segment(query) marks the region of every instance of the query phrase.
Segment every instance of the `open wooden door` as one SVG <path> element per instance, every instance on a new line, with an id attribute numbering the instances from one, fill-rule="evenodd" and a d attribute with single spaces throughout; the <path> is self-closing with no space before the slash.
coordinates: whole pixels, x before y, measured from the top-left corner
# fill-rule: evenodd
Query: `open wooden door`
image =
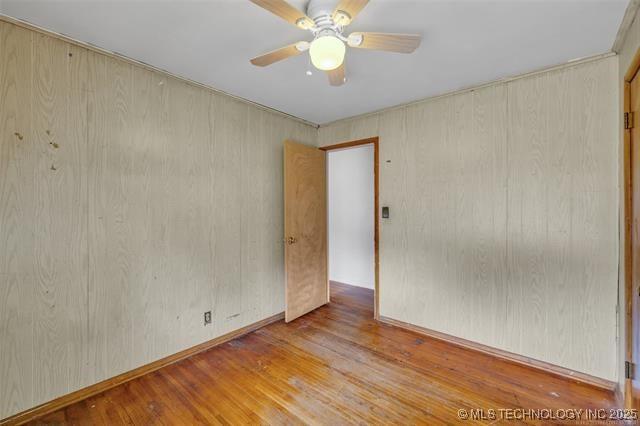
<path id="1" fill-rule="evenodd" d="M 284 147 L 284 200 L 285 222 L 285 321 L 289 322 L 329 302 L 327 250 L 326 168 L 325 163 L 325 152 L 316 148 L 285 140 Z"/>
<path id="2" fill-rule="evenodd" d="M 626 294 L 627 300 L 627 310 L 626 335 L 627 345 L 626 362 L 625 407 L 636 409 L 640 408 L 640 378 L 637 369 L 640 364 L 640 128 L 637 124 L 640 107 L 640 76 L 636 70 L 627 82 L 625 97 L 625 148 L 629 150 L 625 160 L 629 163 L 625 165 L 626 179 L 628 183 L 626 204 L 628 209 L 626 213 L 627 221 L 627 249 L 628 253 L 626 271 L 628 278 Z"/>

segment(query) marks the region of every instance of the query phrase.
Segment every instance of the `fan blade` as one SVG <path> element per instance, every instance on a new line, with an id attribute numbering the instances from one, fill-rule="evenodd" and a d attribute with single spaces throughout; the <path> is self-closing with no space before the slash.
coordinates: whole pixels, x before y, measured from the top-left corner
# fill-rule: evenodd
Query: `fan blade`
<path id="1" fill-rule="evenodd" d="M 344 84 L 346 80 L 345 79 L 345 66 L 344 61 L 341 66 L 333 70 L 327 71 L 328 78 L 331 86 L 340 86 Z"/>
<path id="2" fill-rule="evenodd" d="M 300 43 L 295 43 L 285 47 L 275 50 L 254 58 L 249 61 L 254 65 L 264 67 L 279 61 L 301 54 L 305 50 L 301 50 L 296 46 Z"/>
<path id="3" fill-rule="evenodd" d="M 341 0 L 337 7 L 335 9 L 333 13 L 333 18 L 334 20 L 338 19 L 337 23 L 345 26 L 351 23 L 362 9 L 368 4 L 369 0 Z M 346 12 L 350 16 L 343 18 L 345 22 L 340 22 L 338 11 Z"/>
<path id="4" fill-rule="evenodd" d="M 310 18 L 284 0 L 249 0 L 253 3 L 280 17 L 290 23 L 299 27 L 299 28 L 306 29 L 313 27 L 315 23 Z"/>
<path id="5" fill-rule="evenodd" d="M 379 50 L 402 53 L 411 53 L 420 45 L 421 39 L 421 35 L 411 34 L 396 34 L 384 33 L 362 32 L 350 34 L 348 41 L 349 46 L 357 48 Z"/>

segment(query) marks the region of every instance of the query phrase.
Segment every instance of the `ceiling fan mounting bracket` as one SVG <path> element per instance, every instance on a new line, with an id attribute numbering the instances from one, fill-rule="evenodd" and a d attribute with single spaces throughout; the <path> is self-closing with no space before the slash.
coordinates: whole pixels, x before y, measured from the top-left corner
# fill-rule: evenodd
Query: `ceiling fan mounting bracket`
<path id="1" fill-rule="evenodd" d="M 351 15 L 348 13 L 342 10 L 337 10 L 333 15 L 333 20 L 336 25 L 345 26 L 349 25 L 351 23 L 352 19 Z"/>

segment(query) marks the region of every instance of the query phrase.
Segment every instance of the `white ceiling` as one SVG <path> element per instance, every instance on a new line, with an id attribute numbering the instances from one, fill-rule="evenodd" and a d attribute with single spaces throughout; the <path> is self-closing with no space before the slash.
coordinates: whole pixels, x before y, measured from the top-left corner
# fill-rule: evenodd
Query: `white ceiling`
<path id="1" fill-rule="evenodd" d="M 300 40 L 309 40 L 309 32 L 302 31 L 246 0 L 0 0 L 0 12 L 150 64 L 179 75 L 310 121 L 320 124 L 558 64 L 574 59 L 610 51 L 629 0 L 371 0 L 347 31 L 372 31 L 418 33 L 423 35 L 422 45 L 411 55 L 350 49 L 346 58 L 348 83 L 341 87 L 330 87 L 324 74 L 316 70 L 312 76 L 307 76 L 308 58 L 306 54 L 263 68 L 255 67 L 248 62 L 251 57 Z M 291 4 L 303 10 L 306 0 L 291 0 Z"/>

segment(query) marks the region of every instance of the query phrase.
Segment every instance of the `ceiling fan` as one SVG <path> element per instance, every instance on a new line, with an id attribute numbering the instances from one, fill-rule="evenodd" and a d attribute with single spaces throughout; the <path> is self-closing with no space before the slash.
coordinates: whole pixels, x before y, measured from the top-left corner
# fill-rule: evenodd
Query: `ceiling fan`
<path id="1" fill-rule="evenodd" d="M 284 0 L 249 0 L 255 4 L 269 11 L 301 29 L 310 31 L 314 37 L 311 42 L 303 41 L 292 44 L 251 59 L 251 64 L 263 67 L 300 54 L 308 50 L 313 65 L 317 68 L 327 72 L 330 84 L 338 87 L 346 82 L 344 59 L 347 47 L 359 48 L 404 53 L 412 53 L 420 44 L 421 36 L 413 34 L 395 34 L 368 32 L 354 32 L 347 36 L 343 35 L 344 30 L 367 4 L 370 0 L 341 0 L 334 10 L 335 0 L 310 0 L 308 5 L 306 14 L 291 5 Z"/>

